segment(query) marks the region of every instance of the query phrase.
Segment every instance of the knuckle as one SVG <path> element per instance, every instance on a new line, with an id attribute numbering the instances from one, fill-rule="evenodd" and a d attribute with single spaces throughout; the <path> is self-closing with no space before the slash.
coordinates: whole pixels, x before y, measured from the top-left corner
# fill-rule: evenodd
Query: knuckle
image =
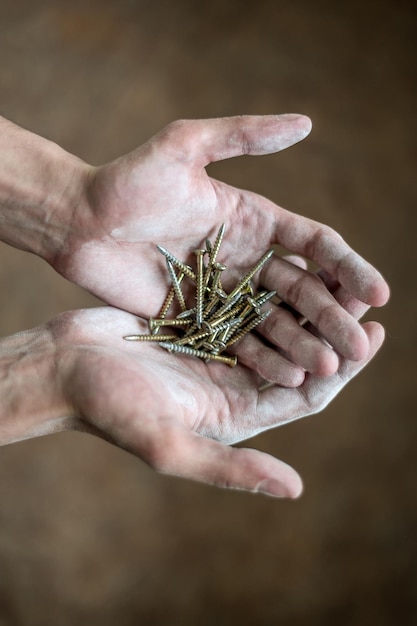
<path id="1" fill-rule="evenodd" d="M 193 126 L 193 121 L 184 119 L 178 119 L 167 124 L 160 132 L 158 136 L 162 143 L 171 144 L 176 144 L 182 141 L 189 135 L 191 130 Z"/>
<path id="2" fill-rule="evenodd" d="M 334 329 L 337 331 L 343 331 L 343 325 L 339 321 L 339 306 L 334 303 L 328 303 L 320 309 L 317 315 L 317 318 L 315 322 L 318 328 L 323 330 L 328 329 Z"/>
<path id="3" fill-rule="evenodd" d="M 313 293 L 318 290 L 323 290 L 323 284 L 317 276 L 308 272 L 304 272 L 288 285 L 287 296 L 290 304 L 291 304 L 297 309 L 304 300 L 306 295 Z"/>
<path id="4" fill-rule="evenodd" d="M 331 227 L 320 223 L 311 240 L 309 248 L 309 255 L 311 258 L 320 257 L 327 251 L 334 248 L 335 244 L 339 244 L 343 241 L 340 235 Z"/>
<path id="5" fill-rule="evenodd" d="M 188 161 L 195 151 L 196 139 L 196 134 L 198 131 L 198 122 L 194 120 L 179 119 L 169 123 L 156 135 L 156 140 L 159 148 L 176 159 L 182 161 Z"/>

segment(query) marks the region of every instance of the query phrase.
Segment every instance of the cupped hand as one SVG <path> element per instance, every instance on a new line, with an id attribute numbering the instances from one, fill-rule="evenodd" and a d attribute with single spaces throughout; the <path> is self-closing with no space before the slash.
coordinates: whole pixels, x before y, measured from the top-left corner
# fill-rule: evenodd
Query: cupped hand
<path id="1" fill-rule="evenodd" d="M 362 360 L 355 362 L 341 358 L 337 372 L 331 376 L 323 378 L 308 374 L 300 387 L 292 389 L 271 385 L 261 390 L 264 381 L 252 370 L 239 363 L 234 369 L 219 363 L 207 364 L 193 357 L 169 354 L 156 344 L 134 343 L 123 340 L 124 335 L 146 331 L 147 323 L 131 314 L 109 307 L 65 313 L 50 324 L 56 345 L 59 376 L 66 401 L 80 430 L 89 430 L 138 456 L 158 471 L 219 486 L 265 493 L 273 496 L 296 497 L 301 493 L 302 485 L 299 475 L 284 462 L 257 450 L 229 446 L 263 431 L 323 409 L 354 375 L 369 362 L 383 341 L 383 329 L 378 323 L 368 322 L 362 326 L 369 341 L 369 351 Z M 363 306 L 339 287 L 337 291 L 352 315 L 359 316 L 363 313 Z"/>
<path id="2" fill-rule="evenodd" d="M 102 167 L 92 168 L 86 178 L 85 199 L 75 211 L 64 254 L 56 258 L 57 269 L 67 277 L 86 288 L 106 302 L 144 317 L 156 315 L 166 295 L 169 285 L 164 259 L 155 246 L 159 243 L 187 263 L 194 264 L 193 250 L 200 247 L 207 236 L 213 240 L 221 223 L 225 223 L 226 229 L 218 260 L 227 266 L 224 279 L 224 288 L 230 288 L 273 244 L 279 244 L 316 264 L 355 297 L 365 303 L 378 306 L 386 302 L 389 288 L 378 272 L 351 249 L 335 231 L 328 227 L 285 210 L 259 195 L 238 189 L 209 177 L 205 168 L 211 162 L 246 154 L 261 155 L 279 151 L 303 139 L 310 132 L 311 124 L 307 117 L 295 115 L 276 116 L 245 116 L 219 119 L 178 121 L 171 124 L 137 150 Z M 266 341 L 254 344 L 249 352 L 241 348 L 241 361 L 271 382 L 292 386 L 302 384 L 305 372 L 323 376 L 332 375 L 339 367 L 339 357 L 360 360 L 366 357 L 369 347 L 367 335 L 361 327 L 336 301 L 319 278 L 305 269 L 274 256 L 255 281 L 258 285 L 277 292 L 280 298 L 312 324 L 329 345 L 319 341 L 278 307 L 272 307 L 272 313 L 262 328 Z"/>

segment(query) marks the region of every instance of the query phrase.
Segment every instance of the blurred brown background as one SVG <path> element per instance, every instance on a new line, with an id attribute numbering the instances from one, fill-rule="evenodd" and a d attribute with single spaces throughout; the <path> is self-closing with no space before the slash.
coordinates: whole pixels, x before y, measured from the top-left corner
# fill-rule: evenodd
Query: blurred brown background
<path id="1" fill-rule="evenodd" d="M 233 184 L 258 191 L 287 208 L 334 226 L 350 244 L 383 271 L 392 286 L 391 304 L 371 315 L 386 325 L 387 341 L 377 358 L 323 413 L 258 437 L 251 444 L 293 463 L 305 479 L 305 493 L 299 501 L 289 502 L 218 490 L 157 475 L 134 457 L 87 435 L 65 434 L 11 445 L 0 450 L 0 626 L 261 625 L 308 626 L 406 626 L 417 623 L 416 466 L 416 223 L 416 12 L 414 3 L 401 1 L 298 1 L 86 0 L 0 0 L 0 114 L 54 141 L 93 164 L 103 163 L 138 146 L 172 119 L 250 113 L 301 112 L 312 116 L 315 129 L 308 140 L 280 155 L 232 160 L 212 167 L 213 174 Z M 40 260 L 0 244 L 1 335 L 38 325 L 64 309 L 95 305 L 95 299 L 59 277 Z"/>

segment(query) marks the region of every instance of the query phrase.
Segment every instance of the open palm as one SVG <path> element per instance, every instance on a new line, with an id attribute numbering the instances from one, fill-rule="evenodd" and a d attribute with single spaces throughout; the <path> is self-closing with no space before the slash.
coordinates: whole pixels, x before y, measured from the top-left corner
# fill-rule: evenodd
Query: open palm
<path id="1" fill-rule="evenodd" d="M 311 260 L 331 274 L 357 297 L 371 305 L 379 305 L 386 301 L 387 289 L 379 274 L 348 247 L 336 233 L 323 225 L 284 210 L 259 195 L 238 189 L 210 178 L 204 167 L 211 162 L 244 154 L 259 155 L 279 151 L 303 139 L 310 131 L 311 121 L 303 116 L 283 115 L 279 116 L 251 116 L 206 120 L 179 121 L 171 124 L 137 150 L 104 166 L 92 169 L 86 178 L 85 199 L 74 212 L 73 227 L 69 232 L 65 258 L 58 257 L 56 262 L 62 272 L 109 303 L 140 315 L 148 316 L 156 313 L 166 290 L 164 262 L 156 249 L 156 243 L 165 246 L 180 258 L 189 259 L 194 248 L 200 247 L 206 236 L 214 237 L 221 223 L 227 224 L 221 259 L 236 275 L 240 275 L 273 244 L 280 243 L 290 250 Z"/>
<path id="2" fill-rule="evenodd" d="M 206 173 L 205 166 L 210 162 L 244 154 L 265 154 L 283 149 L 306 137 L 312 124 L 305 116 L 283 115 L 279 116 L 246 116 L 230 118 L 173 122 L 137 150 L 100 168 L 92 168 L 86 178 L 85 199 L 75 211 L 64 254 L 56 259 L 57 269 L 67 277 L 85 287 L 108 303 L 144 317 L 156 315 L 167 292 L 169 283 L 164 259 L 155 246 L 161 244 L 181 259 L 193 264 L 193 249 L 200 247 L 206 237 L 214 238 L 221 223 L 227 224 L 219 260 L 229 268 L 225 274 L 225 288 L 231 287 L 272 245 L 279 244 L 314 262 L 353 296 L 371 305 L 381 305 L 388 299 L 388 288 L 380 274 L 357 254 L 330 228 L 282 209 L 259 195 L 238 189 L 212 179 Z M 307 319 L 334 350 L 305 331 L 293 318 L 276 307 L 261 329 L 269 347 L 253 340 L 249 351 L 242 348 L 240 356 L 243 363 L 271 382 L 292 386 L 300 384 L 306 371 L 316 375 L 331 375 L 338 369 L 338 356 L 361 361 L 368 354 L 369 342 L 361 327 L 333 298 L 321 280 L 309 272 L 275 256 L 255 280 L 268 290 L 276 290 L 280 298 Z"/>
<path id="3" fill-rule="evenodd" d="M 370 351 L 361 362 L 342 360 L 336 374 L 325 379 L 309 375 L 298 389 L 287 389 L 274 385 L 260 391 L 261 379 L 254 372 L 242 365 L 232 369 L 220 363 L 206 364 L 192 357 L 170 355 L 156 345 L 125 342 L 123 336 L 146 329 L 146 322 L 128 313 L 108 307 L 66 313 L 56 324 L 56 338 L 58 354 L 63 354 L 61 373 L 66 396 L 79 423 L 105 438 L 137 455 L 159 471 L 221 486 L 265 492 L 271 495 L 295 497 L 301 492 L 301 479 L 291 467 L 269 455 L 252 449 L 234 448 L 227 445 L 246 439 L 264 430 L 321 410 L 372 357 L 383 341 L 383 330 L 378 324 L 369 322 L 364 327 L 369 338 Z"/>

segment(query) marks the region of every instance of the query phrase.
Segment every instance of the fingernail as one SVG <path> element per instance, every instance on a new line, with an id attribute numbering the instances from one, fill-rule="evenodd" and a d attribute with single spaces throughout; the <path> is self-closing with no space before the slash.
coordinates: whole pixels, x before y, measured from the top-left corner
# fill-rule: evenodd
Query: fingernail
<path id="1" fill-rule="evenodd" d="M 307 116 L 300 114 L 288 113 L 290 114 L 282 114 L 278 115 L 279 120 L 285 122 L 291 123 L 292 122 L 299 121 L 303 122 L 303 126 L 310 131 L 312 126 L 312 124 L 311 119 Z"/>
<path id="2" fill-rule="evenodd" d="M 277 116 L 278 124 L 285 124 L 280 128 L 281 135 L 288 124 L 288 134 L 285 148 L 305 138 L 310 132 L 312 128 L 312 123 L 309 117 L 297 114 L 282 114 Z"/>
<path id="3" fill-rule="evenodd" d="M 300 114 L 298 114 L 288 113 L 290 114 L 282 114 L 278 115 L 278 118 L 283 121 L 286 121 L 291 122 L 304 117 L 306 117 Z"/>
<path id="4" fill-rule="evenodd" d="M 256 492 L 275 497 L 291 497 L 285 486 L 277 480 L 273 479 L 265 479 L 258 484 L 256 488 Z"/>

